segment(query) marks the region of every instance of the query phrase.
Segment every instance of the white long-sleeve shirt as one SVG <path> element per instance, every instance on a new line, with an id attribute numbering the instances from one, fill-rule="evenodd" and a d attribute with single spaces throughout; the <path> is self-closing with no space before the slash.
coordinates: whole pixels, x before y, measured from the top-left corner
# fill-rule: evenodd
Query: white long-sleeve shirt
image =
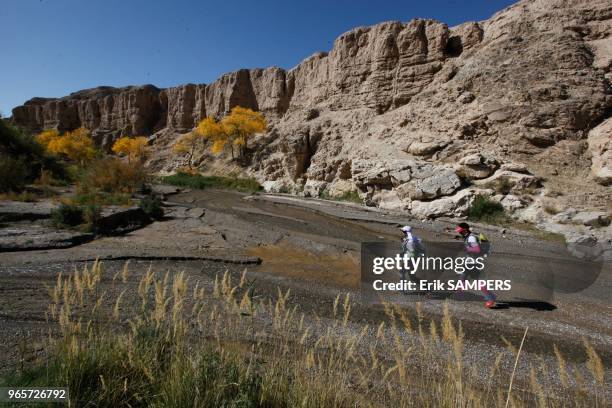
<path id="1" fill-rule="evenodd" d="M 415 256 L 419 252 L 422 250 L 422 240 L 415 235 L 411 233 L 407 233 L 405 237 L 402 238 L 402 247 L 403 253 L 407 253 L 411 256 Z"/>

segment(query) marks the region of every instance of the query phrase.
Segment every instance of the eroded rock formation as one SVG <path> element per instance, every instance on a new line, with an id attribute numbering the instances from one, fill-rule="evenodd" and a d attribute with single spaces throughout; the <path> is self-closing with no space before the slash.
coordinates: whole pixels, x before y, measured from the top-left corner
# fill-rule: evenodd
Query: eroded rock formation
<path id="1" fill-rule="evenodd" d="M 154 162 L 159 169 L 170 170 L 180 164 L 162 153 L 177 135 L 191 130 L 204 116 L 222 116 L 237 104 L 262 111 L 270 121 L 270 132 L 255 139 L 250 147 L 252 160 L 245 171 L 258 177 L 270 189 L 314 195 L 326 192 L 338 195 L 355 188 L 369 204 L 410 210 L 423 216 L 463 215 L 473 194 L 489 194 L 517 213 L 528 206 L 532 218 L 540 197 L 554 198 L 562 205 L 604 209 L 610 197 L 610 114 L 612 110 L 612 4 L 607 0 L 523 0 L 482 22 L 469 22 L 452 28 L 438 21 L 418 19 L 405 23 L 388 22 L 369 27 L 358 27 L 337 38 L 330 53 L 316 53 L 289 71 L 278 68 L 242 70 L 224 75 L 213 83 L 161 89 L 151 86 L 90 89 L 56 99 L 34 98 L 13 111 L 14 121 L 35 131 L 53 126 L 63 130 L 85 125 L 104 147 L 121 134 L 164 134 L 155 138 L 162 158 Z M 203 166 L 214 166 L 206 155 Z"/>

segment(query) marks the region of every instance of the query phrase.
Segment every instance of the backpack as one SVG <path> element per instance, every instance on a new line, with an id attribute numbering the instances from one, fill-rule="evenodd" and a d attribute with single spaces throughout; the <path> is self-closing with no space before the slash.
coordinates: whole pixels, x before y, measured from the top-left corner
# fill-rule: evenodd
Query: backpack
<path id="1" fill-rule="evenodd" d="M 481 251 L 480 255 L 484 257 L 487 257 L 491 252 L 491 243 L 484 233 L 480 232 L 481 233 L 475 233 L 471 234 L 476 237 L 480 247 Z"/>
<path id="2" fill-rule="evenodd" d="M 411 234 L 411 245 L 408 245 L 408 241 L 406 237 L 402 239 L 402 250 L 405 252 L 409 252 L 413 256 L 419 256 L 425 254 L 425 249 L 421 240 L 421 239 L 416 236 Z M 412 249 L 412 251 L 409 250 Z"/>

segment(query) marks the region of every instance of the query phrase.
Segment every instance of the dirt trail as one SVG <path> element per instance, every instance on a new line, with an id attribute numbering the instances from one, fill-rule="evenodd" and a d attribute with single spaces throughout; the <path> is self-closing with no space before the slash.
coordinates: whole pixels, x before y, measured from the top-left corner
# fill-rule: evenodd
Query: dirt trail
<path id="1" fill-rule="evenodd" d="M 125 260 L 133 257 L 135 274 L 143 273 L 150 265 L 161 270 L 184 270 L 196 279 L 212 280 L 214 274 L 227 269 L 236 274 L 247 268 L 261 294 L 274 297 L 278 287 L 292 290 L 292 302 L 305 313 L 315 316 L 329 316 L 335 297 L 340 293 L 351 293 L 357 303 L 351 319 L 357 324 L 376 324 L 386 319 L 382 306 L 368 303 L 360 296 L 360 243 L 375 241 L 398 241 L 398 224 L 412 223 L 419 235 L 428 240 L 454 240 L 446 221 L 420 223 L 400 214 L 319 200 L 306 200 L 280 196 L 248 196 L 233 192 L 208 190 L 187 192 L 169 197 L 166 219 L 123 236 L 102 238 L 76 247 L 56 250 L 0 253 L 0 318 L 4 327 L 0 339 L 7 366 L 15 364 L 15 350 L 24 331 L 37 332 L 44 324 L 44 311 L 47 300 L 45 285 L 52 285 L 57 273 L 68 270 L 100 255 L 111 268 L 119 268 Z M 481 301 L 465 302 L 450 300 L 446 302 L 454 316 L 461 319 L 468 340 L 467 355 L 475 363 L 488 364 L 505 345 L 501 335 L 515 344 L 519 342 L 525 328 L 529 327 L 525 358 L 537 361 L 543 358 L 554 365 L 553 344 L 557 344 L 572 364 L 582 368 L 585 358 L 582 343 L 583 337 L 594 344 L 608 370 L 612 365 L 612 308 L 609 297 L 612 286 L 612 271 L 605 267 L 593 285 L 579 293 L 558 294 L 541 302 L 536 299 L 514 299 L 507 309 L 490 311 L 484 308 Z M 519 276 L 521 272 L 517 265 L 526 258 L 543 259 L 562 253 L 563 245 L 534 239 L 519 231 L 502 234 L 496 229 L 488 229 L 487 234 L 496 245 L 497 259 L 505 264 L 509 277 Z M 399 296 L 392 299 L 413 312 L 419 300 L 426 318 L 439 319 L 445 301 L 419 296 Z"/>

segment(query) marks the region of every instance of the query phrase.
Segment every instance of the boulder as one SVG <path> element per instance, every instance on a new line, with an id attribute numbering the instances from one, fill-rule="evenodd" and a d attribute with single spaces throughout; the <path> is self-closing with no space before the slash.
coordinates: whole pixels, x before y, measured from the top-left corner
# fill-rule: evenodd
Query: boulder
<path id="1" fill-rule="evenodd" d="M 444 216 L 455 217 L 461 217 L 467 215 L 467 212 L 473 198 L 480 191 L 476 189 L 464 189 L 451 196 L 441 198 L 431 201 L 423 201 L 415 200 L 411 202 L 411 213 L 417 217 L 428 218 L 436 218 Z"/>
<path id="2" fill-rule="evenodd" d="M 314 180 L 307 180 L 307 182 L 305 183 L 303 192 L 305 197 L 319 197 L 324 191 L 328 184 L 327 182 Z"/>
<path id="3" fill-rule="evenodd" d="M 287 183 L 283 180 L 267 180 L 262 183 L 263 190 L 270 193 L 280 193 L 287 192 L 288 190 Z"/>
<path id="4" fill-rule="evenodd" d="M 410 144 L 410 146 L 405 150 L 409 153 L 415 156 L 429 156 L 433 155 L 437 151 L 441 150 L 449 144 L 449 141 L 441 141 L 421 142 L 417 141 Z"/>
<path id="5" fill-rule="evenodd" d="M 524 207 L 525 206 L 525 202 L 518 196 L 512 194 L 508 194 L 503 197 L 500 201 L 500 202 L 504 208 L 506 210 L 510 212 L 515 212 L 514 211 Z"/>
<path id="6" fill-rule="evenodd" d="M 331 183 L 326 187 L 326 191 L 330 197 L 340 197 L 346 194 L 356 190 L 355 184 L 350 180 L 341 180 L 341 179 Z"/>
<path id="7" fill-rule="evenodd" d="M 556 214 L 552 217 L 552 221 L 562 224 L 566 224 L 571 222 L 573 218 L 577 213 L 577 210 L 573 208 L 569 208 Z"/>
<path id="8" fill-rule="evenodd" d="M 581 212 L 577 212 L 571 219 L 571 222 L 587 226 L 597 227 L 601 227 L 610 225 L 610 218 L 605 212 L 597 211 L 585 211 Z"/>
<path id="9" fill-rule="evenodd" d="M 469 179 L 480 179 L 488 177 L 499 167 L 499 163 L 494 157 L 480 153 L 475 153 L 464 157 L 459 161 L 459 165 L 457 172 L 462 176 Z"/>
<path id="10" fill-rule="evenodd" d="M 531 174 L 525 164 L 518 162 L 506 162 L 502 164 L 501 163 L 500 169 L 510 171 L 514 172 L 519 173 Z"/>
<path id="11" fill-rule="evenodd" d="M 475 185 L 504 190 L 506 189 L 514 191 L 531 191 L 540 187 L 541 187 L 541 178 L 528 174 L 520 173 L 512 171 L 499 169 L 493 175 L 487 178 L 474 181 Z"/>
<path id="12" fill-rule="evenodd" d="M 433 169 L 429 168 L 422 173 L 417 170 L 414 175 L 416 180 L 413 184 L 414 189 L 410 192 L 410 198 L 413 200 L 425 200 L 434 199 L 443 196 L 447 196 L 453 194 L 461 186 L 461 182 L 459 178 L 452 169 L 440 168 Z"/>
<path id="13" fill-rule="evenodd" d="M 601 259 L 604 252 L 604 248 L 593 235 L 577 235 L 569 241 L 567 248 L 569 252 L 577 258 L 594 261 L 595 260 Z"/>
<path id="14" fill-rule="evenodd" d="M 400 198 L 395 190 L 381 190 L 373 195 L 371 200 L 378 207 L 389 210 L 397 210 L 404 211 L 410 209 L 410 202 Z"/>

